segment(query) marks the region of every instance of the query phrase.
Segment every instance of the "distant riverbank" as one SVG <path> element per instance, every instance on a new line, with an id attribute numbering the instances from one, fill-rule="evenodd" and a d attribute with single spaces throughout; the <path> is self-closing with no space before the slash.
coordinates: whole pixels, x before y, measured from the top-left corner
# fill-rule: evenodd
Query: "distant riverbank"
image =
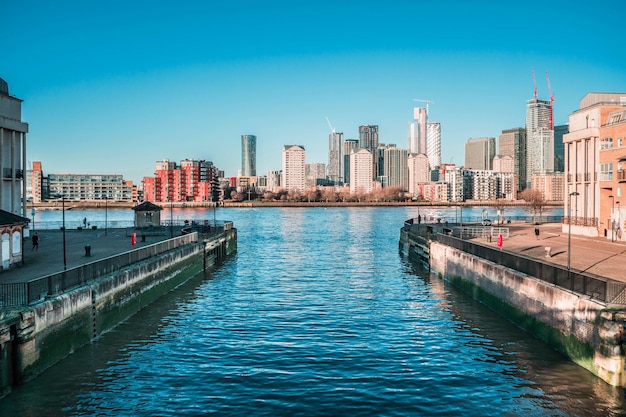
<path id="1" fill-rule="evenodd" d="M 374 202 L 370 201 L 356 202 L 306 202 L 284 201 L 266 201 L 256 200 L 239 202 L 233 201 L 225 201 L 220 203 L 219 207 L 253 207 L 257 208 L 268 207 L 404 207 L 409 206 L 442 207 L 477 206 L 492 207 L 500 205 L 507 207 L 527 206 L 528 202 L 521 200 L 501 202 L 491 201 L 440 202 L 422 201 L 388 202 Z M 133 208 L 140 203 L 126 202 L 78 201 L 65 201 L 65 210 L 79 209 L 110 208 Z M 210 202 L 156 202 L 155 204 L 164 208 L 168 207 L 183 208 L 211 208 L 215 205 Z M 29 210 L 33 208 L 37 210 L 59 210 L 63 207 L 61 201 L 48 201 L 40 203 L 31 203 L 27 206 Z M 563 207 L 563 202 L 547 202 L 544 207 Z"/>

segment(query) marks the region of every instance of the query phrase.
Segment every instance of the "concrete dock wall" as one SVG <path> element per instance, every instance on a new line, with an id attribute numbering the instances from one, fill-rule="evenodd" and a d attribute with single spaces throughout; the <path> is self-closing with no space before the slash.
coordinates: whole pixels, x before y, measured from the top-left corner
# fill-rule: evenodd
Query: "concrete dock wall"
<path id="1" fill-rule="evenodd" d="M 16 312 L 6 315 L 0 323 L 0 393 L 7 394 L 12 386 L 24 383 L 114 327 L 174 288 L 201 274 L 206 268 L 210 268 L 236 251 L 237 230 L 232 228 L 220 237 L 209 241 L 190 244 L 136 264 L 112 275 L 97 280 L 90 284 L 45 300 Z"/>
<path id="2" fill-rule="evenodd" d="M 409 233 L 401 232 L 400 249 L 415 261 L 428 264 L 430 271 L 459 288 L 533 335 L 556 349 L 576 363 L 612 385 L 621 387 L 626 386 L 625 357 L 622 345 L 626 334 L 626 315 L 623 310 L 612 308 L 587 296 L 576 293 L 464 252 L 433 240 L 421 239 Z M 423 251 L 426 244 L 428 249 Z"/>

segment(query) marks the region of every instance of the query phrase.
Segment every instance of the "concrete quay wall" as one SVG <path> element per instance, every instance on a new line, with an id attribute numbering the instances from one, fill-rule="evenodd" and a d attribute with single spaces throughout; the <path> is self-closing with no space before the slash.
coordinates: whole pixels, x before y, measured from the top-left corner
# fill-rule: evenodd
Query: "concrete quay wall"
<path id="1" fill-rule="evenodd" d="M 236 251 L 237 230 L 231 229 L 226 231 L 226 235 L 212 240 L 187 245 L 131 266 L 122 271 L 97 280 L 93 283 L 47 299 L 7 315 L 0 322 L 0 396 L 10 392 L 12 386 L 23 384 L 83 346 L 95 340 L 98 336 L 114 327 L 174 288 L 196 277 L 202 277 L 203 270 L 210 268 Z"/>
<path id="2" fill-rule="evenodd" d="M 607 305 L 542 281 L 536 278 L 485 260 L 435 241 L 429 241 L 429 262 L 431 271 L 455 285 L 541 340 L 558 350 L 577 364 L 590 371 L 613 386 L 626 387 L 625 355 L 622 346 L 626 333 L 626 311 L 611 308 Z M 416 252 L 405 246 L 412 246 L 406 234 L 401 243 L 408 254 Z"/>

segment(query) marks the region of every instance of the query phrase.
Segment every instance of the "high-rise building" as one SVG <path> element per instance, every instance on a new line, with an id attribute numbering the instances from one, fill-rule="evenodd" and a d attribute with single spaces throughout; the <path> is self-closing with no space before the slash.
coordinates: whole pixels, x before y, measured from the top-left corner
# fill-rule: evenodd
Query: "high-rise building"
<path id="1" fill-rule="evenodd" d="M 441 124 L 438 122 L 428 122 L 426 132 L 426 153 L 428 157 L 431 169 L 433 169 L 441 164 Z"/>
<path id="2" fill-rule="evenodd" d="M 21 121 L 21 108 L 22 100 L 10 95 L 8 85 L 4 80 L 0 78 L 0 156 L 0 172 L 2 172 L 2 179 L 0 183 L 0 209 L 23 217 L 27 217 L 26 208 L 26 199 L 21 198 L 26 195 L 26 182 L 24 178 L 26 166 L 26 134 L 28 130 L 28 124 Z"/>
<path id="3" fill-rule="evenodd" d="M 270 191 L 277 191 L 280 187 L 281 185 L 280 180 L 281 176 L 281 172 L 278 170 L 270 170 L 267 174 L 267 190 Z"/>
<path id="4" fill-rule="evenodd" d="M 311 187 L 315 187 L 319 185 L 325 185 L 327 181 L 326 180 L 326 165 L 322 163 L 306 163 L 305 166 L 305 183 L 307 188 Z"/>
<path id="5" fill-rule="evenodd" d="M 379 130 L 378 125 L 363 125 L 359 127 L 359 147 L 368 150 L 372 155 L 372 179 L 376 181 L 379 171 L 378 162 L 378 158 L 375 157 L 379 143 Z"/>
<path id="6" fill-rule="evenodd" d="M 429 165 L 429 161 L 427 156 L 423 154 L 409 154 L 407 158 L 408 172 L 408 190 L 411 195 L 415 197 L 420 197 L 420 190 L 422 189 L 419 184 L 430 182 Z"/>
<path id="7" fill-rule="evenodd" d="M 283 188 L 288 191 L 304 191 L 306 186 L 305 165 L 305 149 L 303 146 L 295 145 L 284 145 L 282 155 L 282 174 L 281 183 Z"/>
<path id="8" fill-rule="evenodd" d="M 539 173 L 554 172 L 554 132 L 551 128 L 551 102 L 547 100 L 543 100 L 535 98 L 527 101 L 526 127 L 527 145 L 526 158 L 527 156 L 526 171 L 526 176 L 527 186 L 530 186 L 530 177 Z"/>
<path id="9" fill-rule="evenodd" d="M 395 144 L 391 144 L 383 147 L 383 176 L 386 180 L 386 186 L 397 186 L 402 187 L 403 190 L 408 190 L 408 151 L 405 149 L 397 148 Z"/>
<path id="10" fill-rule="evenodd" d="M 526 128 L 514 128 L 503 130 L 499 137 L 499 141 L 498 154 L 502 156 L 510 155 L 514 161 L 514 171 L 518 182 L 517 187 L 517 191 L 521 191 L 526 188 L 526 174 L 527 160 L 526 153 L 527 149 L 526 140 Z"/>
<path id="11" fill-rule="evenodd" d="M 257 139 L 255 135 L 241 135 L 242 147 L 242 151 L 241 176 L 256 176 L 256 139 Z"/>
<path id="12" fill-rule="evenodd" d="M 350 155 L 350 193 L 354 194 L 358 192 L 368 193 L 372 191 L 373 187 L 372 171 L 373 163 L 372 161 L 373 157 L 372 152 L 364 148 L 353 151 Z"/>
<path id="13" fill-rule="evenodd" d="M 334 130 L 329 134 L 328 179 L 332 183 L 339 186 L 344 180 L 344 172 L 343 165 L 344 167 L 343 148 L 343 133 L 336 132 Z"/>
<path id="14" fill-rule="evenodd" d="M 420 153 L 427 154 L 427 109 L 419 107 L 414 107 L 414 120 L 408 123 L 408 147 L 409 153 L 418 154 Z"/>
<path id="15" fill-rule="evenodd" d="M 495 138 L 491 137 L 483 137 L 479 138 L 471 138 L 466 142 L 465 149 L 465 169 L 482 170 L 491 170 L 496 147 L 495 142 Z"/>
<path id="16" fill-rule="evenodd" d="M 343 156 L 344 162 L 343 166 L 344 172 L 344 184 L 350 184 L 350 156 L 352 152 L 358 150 L 359 146 L 359 141 L 355 139 L 347 139 L 344 143 L 344 158 Z"/>
<path id="17" fill-rule="evenodd" d="M 563 139 L 564 135 L 568 133 L 569 129 L 569 125 L 561 125 L 557 126 L 554 126 L 554 172 L 564 172 L 564 144 Z"/>

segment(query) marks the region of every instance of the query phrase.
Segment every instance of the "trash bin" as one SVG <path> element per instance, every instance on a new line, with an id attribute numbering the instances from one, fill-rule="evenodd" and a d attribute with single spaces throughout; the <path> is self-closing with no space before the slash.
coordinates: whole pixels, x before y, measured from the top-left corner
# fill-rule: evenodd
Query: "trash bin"
<path id="1" fill-rule="evenodd" d="M 85 249 L 85 256 L 87 257 L 91 256 L 91 248 L 89 244 L 88 244 L 84 247 Z"/>

